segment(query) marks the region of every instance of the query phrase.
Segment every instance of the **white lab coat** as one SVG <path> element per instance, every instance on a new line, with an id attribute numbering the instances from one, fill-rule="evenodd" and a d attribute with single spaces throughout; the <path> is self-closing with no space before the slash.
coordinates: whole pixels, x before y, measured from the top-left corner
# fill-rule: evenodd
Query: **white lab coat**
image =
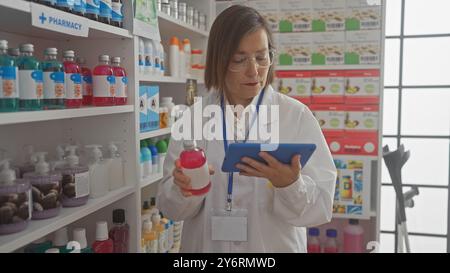
<path id="1" fill-rule="evenodd" d="M 228 183 L 227 173 L 221 171 L 224 154 L 223 141 L 197 141 L 197 145 L 205 150 L 208 163 L 214 167 L 215 173 L 211 178 L 212 187 L 205 196 L 184 197 L 173 181 L 172 173 L 175 161 L 183 149 L 182 141 L 171 140 L 164 165 L 164 177 L 159 186 L 157 197 L 157 206 L 170 220 L 184 220 L 181 248 L 181 252 L 306 252 L 306 227 L 319 225 L 329 222 L 332 216 L 332 208 L 336 177 L 336 169 L 332 157 L 318 123 L 309 109 L 301 103 L 268 87 L 262 101 L 262 105 L 279 105 L 280 112 L 279 119 L 272 122 L 278 122 L 280 131 L 280 143 L 315 143 L 318 147 L 302 171 L 297 181 L 285 188 L 275 188 L 265 179 L 234 175 L 233 198 L 233 209 L 248 209 L 248 242 L 237 242 L 215 241 L 211 240 L 211 211 L 225 209 Z M 216 104 L 220 105 L 220 100 L 217 92 L 213 91 L 203 99 L 203 105 Z M 256 105 L 257 97 L 251 103 Z M 227 123 L 227 130 L 231 126 Z"/>

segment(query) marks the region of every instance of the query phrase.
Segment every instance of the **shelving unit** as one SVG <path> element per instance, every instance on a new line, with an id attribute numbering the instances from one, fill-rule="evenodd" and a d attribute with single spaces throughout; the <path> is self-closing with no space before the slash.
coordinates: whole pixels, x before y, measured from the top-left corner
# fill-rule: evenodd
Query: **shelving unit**
<path id="1" fill-rule="evenodd" d="M 167 76 L 162 76 L 144 75 L 140 75 L 139 80 L 142 83 L 172 83 L 185 84 L 188 79 L 193 79 L 197 80 L 198 85 L 199 84 L 203 84 L 205 80 L 201 79 L 197 79 L 191 77 L 187 78 L 183 78 Z"/>
<path id="2" fill-rule="evenodd" d="M 159 174 L 154 174 L 149 177 L 145 178 L 141 180 L 141 185 L 140 183 L 141 188 L 147 187 L 148 186 L 154 183 L 159 181 L 159 180 L 163 178 L 163 174 L 161 173 L 157 173 Z"/>
<path id="3" fill-rule="evenodd" d="M 142 133 L 141 132 L 139 137 L 140 139 L 140 140 L 157 137 L 167 135 L 171 133 L 171 128 L 163 128 L 165 129 L 161 129 L 147 132 Z"/>

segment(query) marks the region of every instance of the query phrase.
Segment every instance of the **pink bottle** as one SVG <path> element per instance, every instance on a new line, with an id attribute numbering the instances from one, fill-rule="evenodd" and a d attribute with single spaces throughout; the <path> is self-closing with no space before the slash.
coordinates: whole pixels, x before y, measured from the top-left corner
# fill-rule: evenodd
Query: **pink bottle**
<path id="1" fill-rule="evenodd" d="M 118 105 L 126 105 L 127 103 L 128 79 L 126 73 L 126 71 L 120 66 L 121 62 L 121 58 L 119 57 L 113 57 L 112 60 L 112 65 L 113 71 L 115 78 L 115 104 Z"/>
<path id="2" fill-rule="evenodd" d="M 109 63 L 111 58 L 107 55 L 99 55 L 99 64 L 94 68 L 93 73 L 93 105 L 98 106 L 111 106 L 115 105 L 115 79 L 112 68 Z"/>
<path id="3" fill-rule="evenodd" d="M 183 173 L 191 179 L 191 183 L 192 187 L 189 191 L 194 195 L 202 195 L 207 193 L 210 189 L 211 185 L 208 165 L 204 151 L 200 148 L 197 148 L 194 141 L 183 141 L 184 151 L 180 155 L 180 162 L 183 169 Z"/>
<path id="4" fill-rule="evenodd" d="M 75 56 L 75 52 L 72 50 L 68 50 L 63 52 L 63 62 L 65 74 L 66 94 L 65 105 L 66 103 L 66 108 L 77 108 L 81 107 L 82 103 L 82 93 L 81 74 L 81 70 L 78 64 L 76 64 L 74 60 Z"/>
<path id="5" fill-rule="evenodd" d="M 114 253 L 129 253 L 129 226 L 125 220 L 125 209 L 114 209 L 113 212 L 113 222 L 114 226 L 110 229 L 109 236 L 113 241 Z"/>
<path id="6" fill-rule="evenodd" d="M 336 239 L 337 235 L 337 231 L 334 229 L 327 229 L 326 231 L 327 239 L 324 249 L 324 253 L 338 253 L 338 248 Z"/>
<path id="7" fill-rule="evenodd" d="M 80 66 L 81 67 L 82 79 L 82 91 L 83 99 L 82 104 L 86 106 L 88 105 L 92 105 L 93 94 L 92 73 L 90 69 L 85 65 L 86 63 L 84 58 L 77 58 L 77 62 Z"/>
<path id="8" fill-rule="evenodd" d="M 317 228 L 310 228 L 308 229 L 308 233 L 307 248 L 307 252 L 310 253 L 321 253 L 321 247 L 319 239 L 320 230 Z"/>
<path id="9" fill-rule="evenodd" d="M 101 221 L 96 223 L 96 241 L 93 243 L 92 248 L 95 254 L 96 253 L 113 253 L 114 249 L 113 244 L 113 240 L 108 237 L 108 233 L 107 222 L 105 221 Z"/>
<path id="10" fill-rule="evenodd" d="M 350 219 L 349 221 L 349 225 L 347 225 L 344 229 L 344 235 L 343 233 L 344 241 L 344 253 L 362 253 L 364 248 L 363 247 L 363 243 L 364 239 L 363 238 L 364 232 L 363 228 L 359 225 L 359 221 L 355 219 Z"/>

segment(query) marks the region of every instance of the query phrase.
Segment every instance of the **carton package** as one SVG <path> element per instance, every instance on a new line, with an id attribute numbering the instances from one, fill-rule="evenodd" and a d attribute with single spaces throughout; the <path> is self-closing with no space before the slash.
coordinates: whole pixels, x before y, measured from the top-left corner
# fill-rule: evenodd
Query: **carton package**
<path id="1" fill-rule="evenodd" d="M 345 39 L 345 32 L 330 32 L 328 33 L 315 33 L 311 34 L 313 42 L 312 51 L 312 65 L 343 65 L 345 60 L 344 61 L 345 47 L 346 44 Z"/>
<path id="2" fill-rule="evenodd" d="M 371 70 L 350 70 L 345 72 L 346 81 L 345 88 L 345 104 L 361 104 L 365 105 L 372 104 L 379 104 L 380 86 L 380 71 L 375 69 Z"/>
<path id="3" fill-rule="evenodd" d="M 345 129 L 346 135 L 361 136 L 365 134 L 369 134 L 377 132 L 379 125 L 379 106 L 377 105 L 364 106 L 352 105 L 346 105 L 345 125 Z"/>
<path id="4" fill-rule="evenodd" d="M 278 65 L 284 65 L 303 66 L 312 64 L 312 59 L 311 55 L 312 51 L 312 38 L 310 33 L 301 33 L 303 34 L 295 33 L 281 33 L 274 36 L 277 44 L 278 52 Z"/>
<path id="5" fill-rule="evenodd" d="M 148 86 L 147 89 L 147 95 L 148 103 L 147 101 L 148 109 L 148 130 L 150 131 L 159 129 L 160 122 L 159 121 L 159 86 Z"/>
<path id="6" fill-rule="evenodd" d="M 310 109 L 313 113 L 315 117 L 318 121 L 321 128 L 324 134 L 331 136 L 343 136 L 345 127 L 344 123 L 345 119 L 345 110 L 344 105 L 334 104 L 335 105 L 321 104 L 314 104 L 309 106 Z"/>
<path id="7" fill-rule="evenodd" d="M 381 32 L 378 30 L 370 30 L 368 31 L 354 31 L 346 32 L 345 64 L 351 65 L 366 64 L 380 64 L 381 40 Z"/>
<path id="8" fill-rule="evenodd" d="M 257 10 L 266 20 L 267 21 L 272 32 L 278 32 L 279 28 L 278 24 L 279 22 L 279 5 L 278 1 L 268 0 L 249 0 L 248 2 L 247 0 L 247 5 Z"/>
<path id="9" fill-rule="evenodd" d="M 316 32 L 345 31 L 345 26 L 346 4 L 345 0 L 313 0 L 313 12 L 312 31 Z"/>
<path id="10" fill-rule="evenodd" d="M 312 89 L 312 103 L 317 104 L 315 103 L 323 104 L 340 103 L 344 103 L 344 95 L 345 91 L 344 87 L 345 81 L 345 73 L 342 71 L 325 71 L 317 71 L 313 72 Z"/>
<path id="11" fill-rule="evenodd" d="M 139 86 L 139 116 L 140 132 L 144 132 L 148 131 L 148 110 L 147 101 L 148 103 L 147 96 L 147 86 Z"/>
<path id="12" fill-rule="evenodd" d="M 381 5 L 376 4 L 376 0 L 372 5 L 369 5 L 369 1 L 365 0 L 347 0 L 346 7 L 347 5 L 347 9 L 345 28 L 348 31 L 362 30 L 366 30 L 381 29 Z"/>
<path id="13" fill-rule="evenodd" d="M 279 92 L 292 97 L 300 101 L 305 104 L 310 104 L 311 100 L 312 72 L 308 71 L 276 71 L 276 79 L 274 87 Z"/>
<path id="14" fill-rule="evenodd" d="M 296 0 L 280 0 L 280 13 L 279 32 L 285 33 L 294 32 L 311 32 L 312 30 L 313 0 L 304 0 L 300 1 Z"/>

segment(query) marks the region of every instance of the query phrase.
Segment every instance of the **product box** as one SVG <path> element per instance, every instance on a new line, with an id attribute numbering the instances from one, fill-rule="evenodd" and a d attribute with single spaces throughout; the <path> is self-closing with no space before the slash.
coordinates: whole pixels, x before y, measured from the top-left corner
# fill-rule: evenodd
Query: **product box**
<path id="1" fill-rule="evenodd" d="M 312 55 L 311 57 L 312 49 L 312 38 L 310 33 L 284 33 L 275 35 L 275 40 L 277 41 L 278 53 L 278 65 L 286 65 L 303 66 L 312 64 Z"/>
<path id="2" fill-rule="evenodd" d="M 278 1 L 268 0 L 248 0 L 247 5 L 257 10 L 266 20 L 272 32 L 278 32 L 279 28 L 278 24 L 279 22 L 279 5 Z"/>
<path id="3" fill-rule="evenodd" d="M 371 1 L 363 0 L 347 0 L 346 7 L 347 5 L 347 11 L 346 18 L 345 29 L 349 31 L 362 30 L 366 30 L 381 29 L 381 5 L 377 5 L 375 0 L 370 6 L 369 3 Z M 381 4 L 381 1 L 378 2 Z"/>
<path id="4" fill-rule="evenodd" d="M 379 30 L 370 30 L 368 31 L 356 31 L 346 32 L 345 62 L 345 64 L 351 65 L 364 64 L 379 64 L 380 62 L 381 34 Z"/>
<path id="5" fill-rule="evenodd" d="M 313 12 L 312 31 L 316 32 L 345 31 L 345 26 L 346 4 L 345 0 L 313 0 Z"/>
<path id="6" fill-rule="evenodd" d="M 320 104 L 314 104 L 309 106 L 310 109 L 318 121 L 321 128 L 323 132 L 329 136 L 343 136 L 345 127 L 344 123 L 345 119 L 345 110 L 344 105 L 334 104 L 336 105 Z"/>
<path id="7" fill-rule="evenodd" d="M 379 104 L 380 86 L 380 71 L 375 69 L 373 70 L 350 70 L 345 72 L 346 81 L 345 88 L 345 104 L 361 104 L 365 105 L 372 104 Z"/>
<path id="8" fill-rule="evenodd" d="M 148 107 L 148 130 L 150 131 L 154 130 L 158 130 L 160 126 L 158 125 L 160 124 L 159 117 L 159 86 L 148 86 L 147 89 L 147 95 L 148 99 L 147 103 Z"/>
<path id="9" fill-rule="evenodd" d="M 345 50 L 346 46 L 345 37 L 345 32 L 331 32 L 329 33 L 315 33 L 311 34 L 313 42 L 312 51 L 312 65 L 343 65 L 345 60 L 344 59 Z"/>
<path id="10" fill-rule="evenodd" d="M 312 87 L 311 86 L 312 92 L 312 103 L 324 104 L 343 103 L 344 99 L 345 87 L 344 89 L 345 81 L 345 73 L 342 71 L 327 71 L 317 71 L 313 72 Z"/>
<path id="11" fill-rule="evenodd" d="M 147 102 L 148 104 L 147 95 L 147 86 L 139 86 L 139 116 L 140 132 L 144 132 L 148 131 L 148 107 Z"/>
<path id="12" fill-rule="evenodd" d="M 279 92 L 292 97 L 300 101 L 305 104 L 310 104 L 311 100 L 312 72 L 306 71 L 277 71 L 276 74 L 275 89 Z"/>
<path id="13" fill-rule="evenodd" d="M 333 156 L 337 171 L 337 175 L 333 207 L 333 217 L 342 218 L 370 219 L 370 205 L 371 165 L 372 159 L 371 157 L 357 156 Z"/>
<path id="14" fill-rule="evenodd" d="M 375 132 L 359 135 L 348 135 L 346 132 L 342 138 L 342 136 L 330 134 L 329 132 L 324 132 L 324 135 L 328 144 L 330 151 L 333 155 L 345 155 L 368 156 L 377 156 L 379 147 L 378 134 Z"/>
<path id="15" fill-rule="evenodd" d="M 379 125 L 379 106 L 377 105 L 364 106 L 350 105 L 346 105 L 345 126 L 346 135 L 350 135 L 361 136 L 372 133 L 377 132 Z"/>
<path id="16" fill-rule="evenodd" d="M 279 32 L 311 32 L 312 28 L 313 0 L 304 0 L 300 1 L 296 0 L 280 0 L 280 13 Z"/>

